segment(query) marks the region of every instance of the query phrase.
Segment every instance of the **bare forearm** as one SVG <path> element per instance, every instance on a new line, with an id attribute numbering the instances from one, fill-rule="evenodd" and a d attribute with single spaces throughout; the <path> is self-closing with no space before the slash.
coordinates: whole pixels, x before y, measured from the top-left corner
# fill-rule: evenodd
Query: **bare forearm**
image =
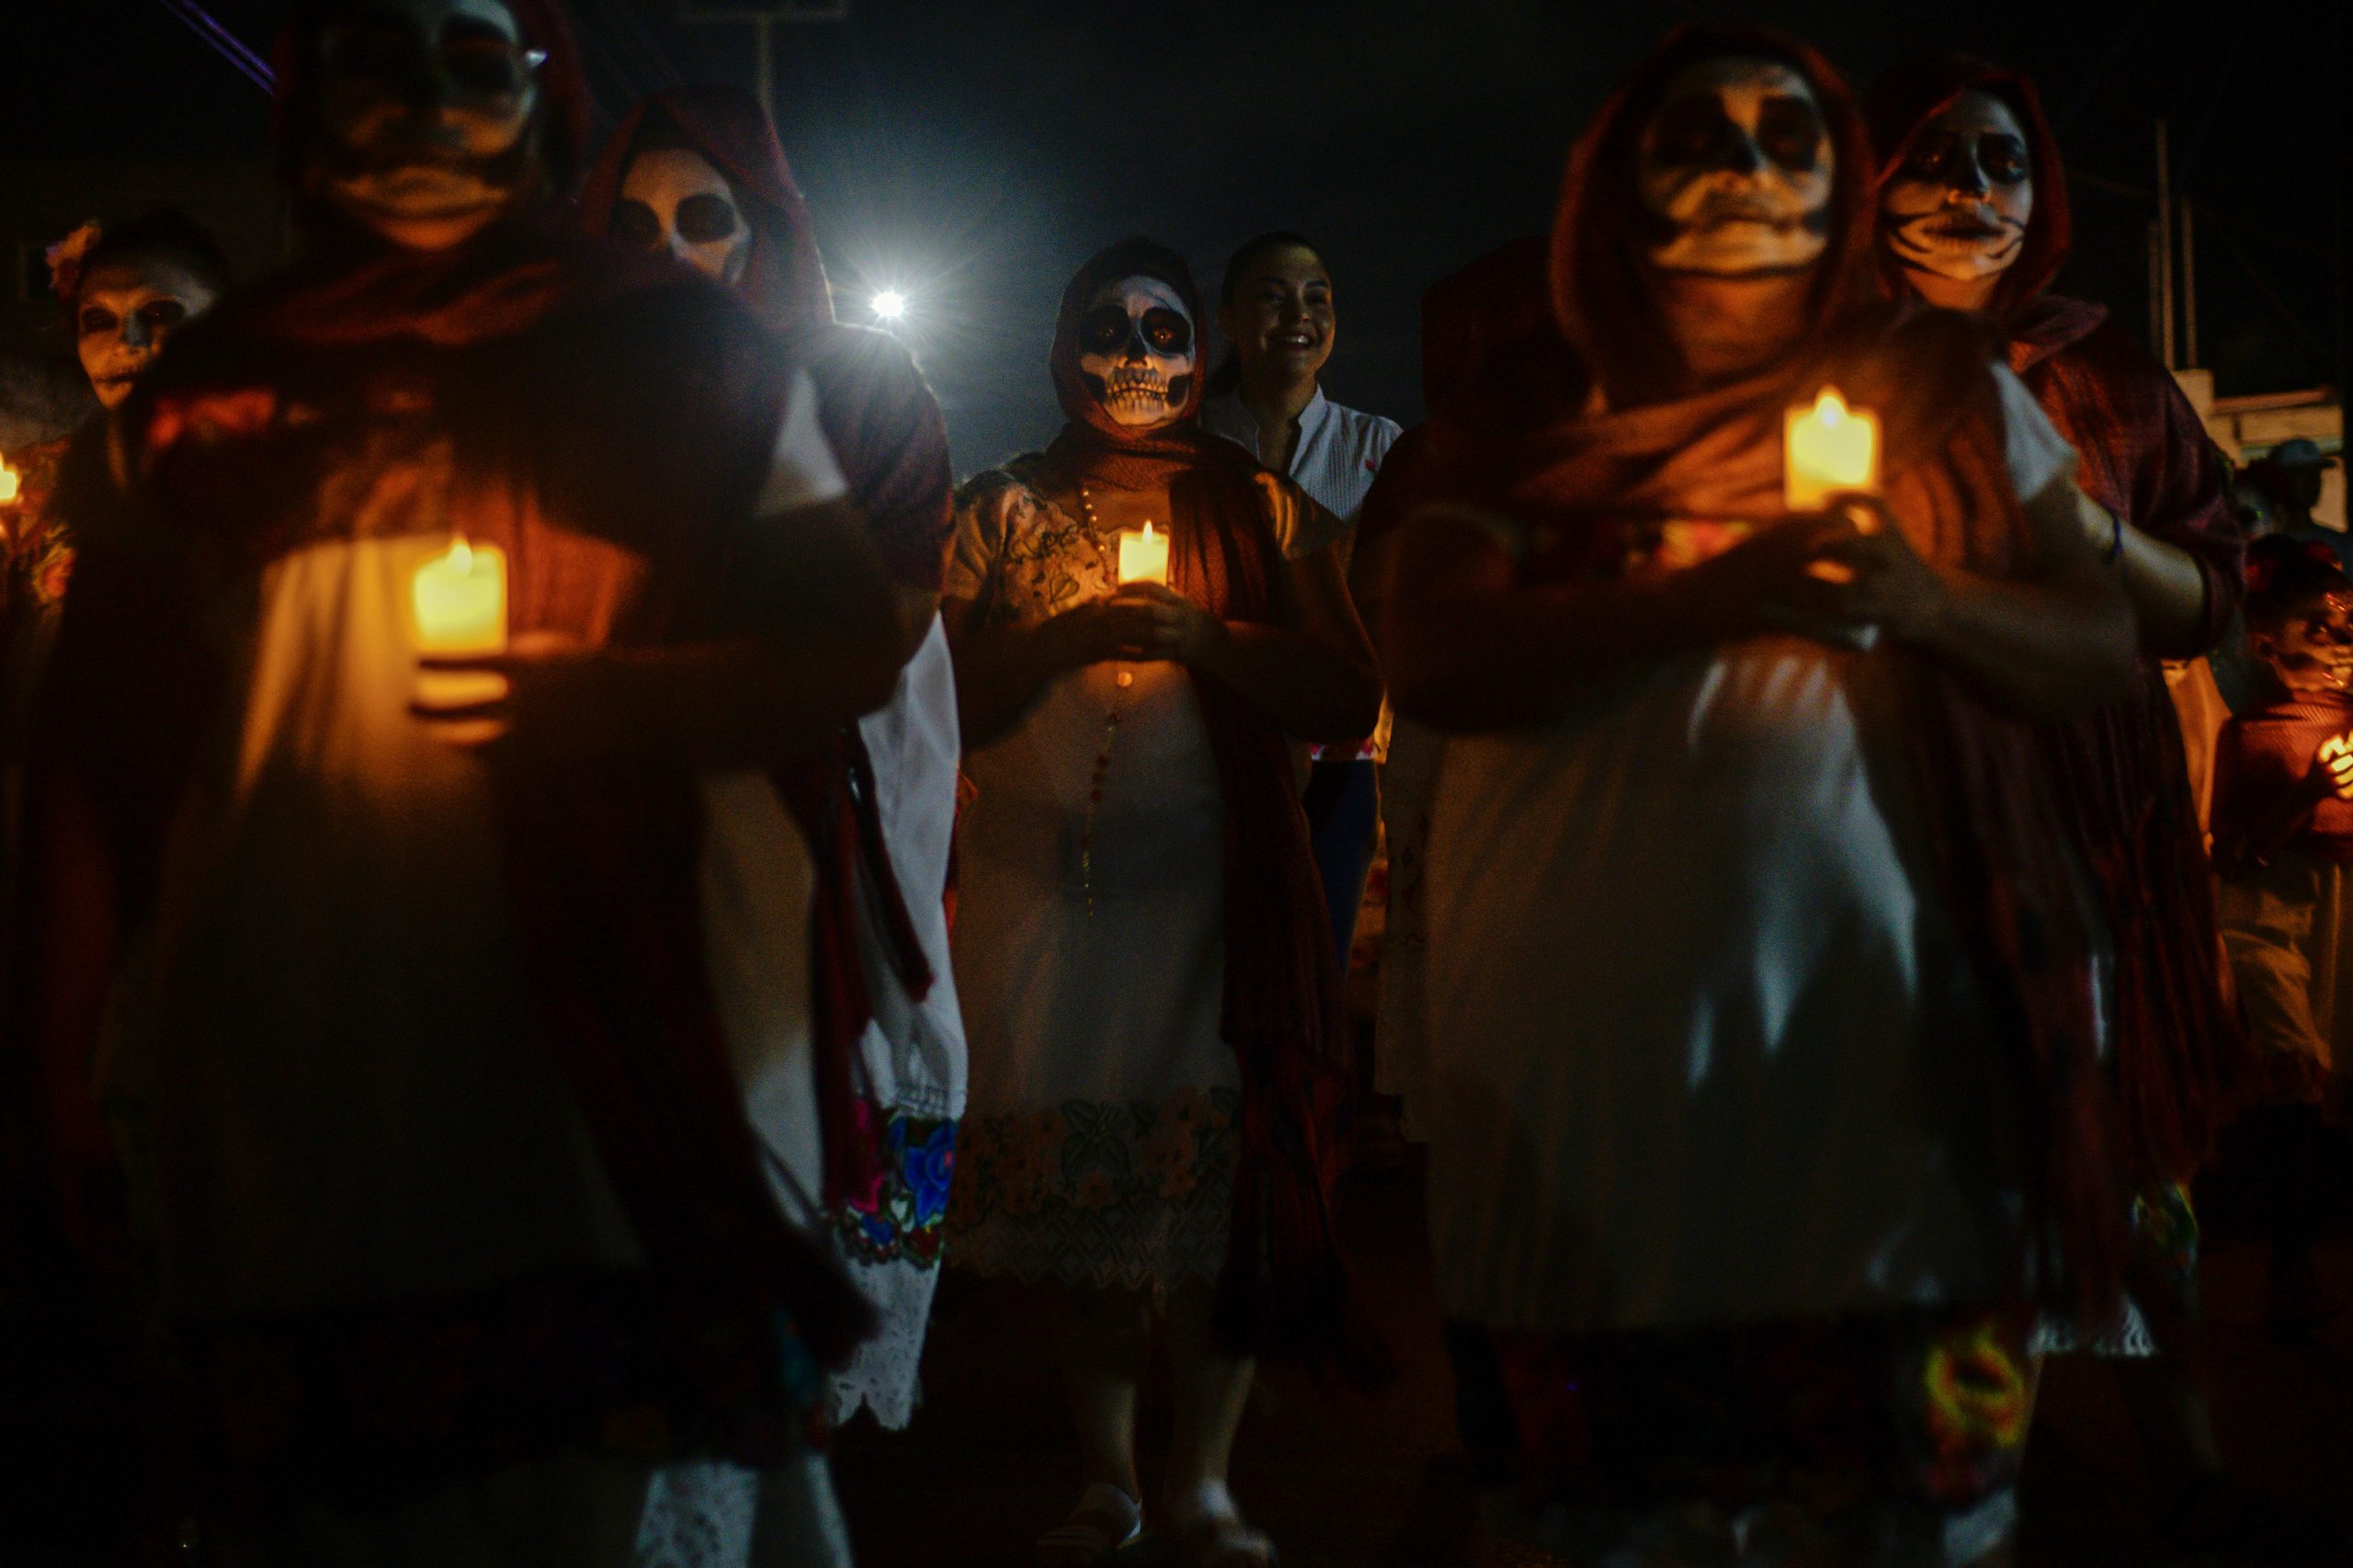
<path id="1" fill-rule="evenodd" d="M 1938 568 L 1947 589 L 1942 611 L 1914 641 L 1922 651 L 1959 673 L 1999 708 L 2030 719 L 2061 719 L 2122 699 L 2131 692 L 2135 627 L 2126 600 L 2105 585 L 2073 575 L 2035 582 L 1988 579 L 1954 568 Z"/>
<path id="2" fill-rule="evenodd" d="M 1381 693 L 1376 671 L 1311 633 L 1265 624 L 1227 622 L 1225 635 L 1200 667 L 1233 688 L 1292 735 L 1317 744 L 1346 744 L 1370 735 L 1378 721 Z"/>
<path id="3" fill-rule="evenodd" d="M 769 767 L 815 750 L 842 727 L 887 702 L 898 677 L 896 638 L 877 636 L 864 646 L 814 634 L 609 652 L 608 722 L 624 747 L 687 757 L 699 767 Z"/>
<path id="4" fill-rule="evenodd" d="M 2122 552 L 2117 567 L 2136 617 L 2141 645 L 2160 657 L 2193 657 L 2210 651 L 2206 645 L 2208 582 L 2202 567 L 2189 552 L 2127 525 L 2122 531 Z"/>

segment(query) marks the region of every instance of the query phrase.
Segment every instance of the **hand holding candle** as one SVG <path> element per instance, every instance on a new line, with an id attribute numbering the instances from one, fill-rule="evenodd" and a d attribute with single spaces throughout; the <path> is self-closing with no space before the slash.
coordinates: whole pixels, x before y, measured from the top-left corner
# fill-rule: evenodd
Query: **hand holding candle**
<path id="1" fill-rule="evenodd" d="M 427 560 L 416 571 L 411 589 L 417 650 L 421 655 L 460 658 L 502 653 L 507 647 L 505 553 L 494 546 L 472 544 L 459 536 L 446 552 Z M 415 700 L 424 708 L 459 708 L 500 700 L 506 693 L 506 678 L 493 672 L 427 669 L 419 672 Z"/>
<path id="2" fill-rule="evenodd" d="M 1148 520 L 1140 530 L 1121 530 L 1119 535 L 1118 581 L 1122 585 L 1138 582 L 1148 582 L 1166 585 L 1169 579 L 1168 536 L 1164 532 L 1156 532 Z"/>

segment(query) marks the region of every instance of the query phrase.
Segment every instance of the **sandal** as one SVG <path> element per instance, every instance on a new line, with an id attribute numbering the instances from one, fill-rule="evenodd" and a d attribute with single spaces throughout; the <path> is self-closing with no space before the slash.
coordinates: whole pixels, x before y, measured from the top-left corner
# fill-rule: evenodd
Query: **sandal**
<path id="1" fill-rule="evenodd" d="M 1141 1505 L 1120 1489 L 1105 1483 L 1089 1484 L 1065 1521 L 1038 1539 L 1035 1551 L 1040 1568 L 1084 1568 L 1107 1562 L 1141 1538 L 1144 1530 Z"/>
<path id="2" fill-rule="evenodd" d="M 1201 1486 L 1187 1503 L 1199 1511 L 1188 1519 L 1173 1506 L 1170 1530 L 1190 1568 L 1276 1568 L 1278 1554 L 1270 1538 L 1245 1521 L 1222 1484 L 1211 1483 Z"/>

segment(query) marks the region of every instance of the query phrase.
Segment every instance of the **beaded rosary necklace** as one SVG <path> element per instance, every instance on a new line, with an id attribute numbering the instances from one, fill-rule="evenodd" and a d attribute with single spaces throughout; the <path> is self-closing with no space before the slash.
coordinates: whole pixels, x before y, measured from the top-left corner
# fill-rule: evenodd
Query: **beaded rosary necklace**
<path id="1" fill-rule="evenodd" d="M 1095 915 L 1092 853 L 1097 822 L 1113 748 L 1124 710 L 1116 701 L 1107 717 L 1102 740 L 1090 777 L 1086 818 L 1080 842 L 1083 887 L 1088 916 Z M 1104 532 L 1089 490 L 1083 483 L 1079 487 L 1079 498 L 1090 535 L 1099 550 Z M 1123 692 L 1133 685 L 1133 672 L 1120 667 L 1115 675 L 1115 687 Z"/>

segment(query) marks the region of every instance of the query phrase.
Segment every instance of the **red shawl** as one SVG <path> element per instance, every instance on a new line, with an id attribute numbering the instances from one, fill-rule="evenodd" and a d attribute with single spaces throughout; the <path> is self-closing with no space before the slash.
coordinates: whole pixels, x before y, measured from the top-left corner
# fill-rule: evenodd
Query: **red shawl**
<path id="1" fill-rule="evenodd" d="M 2077 482 L 2091 498 L 2135 528 L 2191 555 L 2205 579 L 2205 611 L 2198 632 L 2182 647 L 2143 650 L 2138 692 L 2129 700 L 2043 732 L 2046 757 L 2083 854 L 2098 884 L 2116 957 L 2116 1074 L 2128 1139 L 2129 1175 L 2137 1188 L 2188 1178 L 2210 1155 L 2215 1135 L 2256 1080 L 2250 1047 L 2222 985 L 2211 878 L 2178 722 L 2158 657 L 2202 654 L 2218 645 L 2244 595 L 2244 547 L 2227 501 L 2227 466 L 2177 383 L 2102 307 L 2047 292 L 2068 256 L 2072 232 L 2068 191 L 2055 140 L 2030 80 L 1984 62 L 1950 55 L 1894 71 L 1875 88 L 1868 110 L 1884 155 L 1881 181 L 1895 177 L 1923 129 L 1966 91 L 1986 91 L 2007 104 L 2028 136 L 2037 196 L 2019 259 L 2003 278 L 1992 312 L 2007 327 L 2009 361 L 2080 456 Z M 1908 285 L 1891 260 L 1882 274 L 1900 294 Z"/>
<path id="2" fill-rule="evenodd" d="M 1238 1350 L 1294 1361 L 1369 1387 L 1389 1375 L 1388 1355 L 1350 1294 L 1335 1229 L 1332 1190 L 1346 1164 L 1339 1133 L 1353 1078 L 1340 980 L 1321 887 L 1292 778 L 1290 746 L 1279 727 L 1224 683 L 1196 670 L 1192 676 L 1224 800 L 1225 966 L 1220 1032 L 1235 1051 L 1242 1081 L 1241 1146 L 1228 1254 L 1216 1288 L 1214 1320 L 1220 1335 Z M 1137 433 L 1112 422 L 1086 388 L 1077 369 L 1076 325 L 1099 288 L 1126 277 L 1149 276 L 1170 285 L 1198 324 L 1201 301 L 1183 258 L 1150 242 L 1132 238 L 1097 255 L 1064 291 L 1051 356 L 1053 381 L 1069 423 L 1045 453 L 1044 472 L 1063 482 L 1169 486 L 1173 588 L 1222 619 L 1269 623 L 1280 615 L 1281 560 L 1257 485 L 1258 468 L 1240 448 L 1200 432 L 1192 421 L 1201 392 L 1198 375 L 1178 422 Z"/>
<path id="3" fill-rule="evenodd" d="M 1535 543 L 1522 574 L 1528 582 L 1613 573 L 1626 557 L 1627 529 L 1668 517 L 1741 518 L 1764 527 L 1780 521 L 1783 411 L 1831 381 L 1882 416 L 1888 500 L 1923 556 L 1991 575 L 2016 574 L 2031 547 L 2007 478 L 1988 336 L 1966 317 L 1875 305 L 1868 157 L 1859 117 L 1834 72 L 1806 47 L 1749 28 L 1679 29 L 1620 90 L 1572 156 L 1550 249 L 1552 307 L 1570 351 L 1537 338 L 1488 364 L 1475 385 L 1433 419 L 1424 494 L 1465 500 L 1529 523 Z M 1981 981 L 2011 1044 L 2010 1084 L 2026 1146 L 2027 1215 L 2017 1281 L 2027 1295 L 2103 1316 L 2121 1267 L 2123 1206 L 2112 1185 L 2107 1088 L 2098 1066 L 2092 982 L 2096 919 L 2079 896 L 2067 835 L 2040 779 L 2030 728 L 1991 709 L 1940 665 L 1886 646 L 1870 657 L 1903 660 L 1910 698 L 1914 790 L 1930 828 L 1934 876 L 1975 955 Z M 1783 60 L 1814 84 L 1837 157 L 1830 233 L 1800 345 L 1756 377 L 1697 392 L 1654 390 L 1677 380 L 1631 239 L 1635 137 L 1675 74 L 1693 61 L 1730 55 Z"/>
<path id="4" fill-rule="evenodd" d="M 903 346 L 886 333 L 836 324 L 811 217 L 767 114 L 753 98 L 730 87 L 699 87 L 659 93 L 635 105 L 608 141 L 582 192 L 575 224 L 585 235 L 608 234 L 629 165 L 649 127 L 666 128 L 697 149 L 729 183 L 753 232 L 752 253 L 736 294 L 813 375 L 824 428 L 884 562 L 911 590 L 936 594 L 941 583 L 952 512 L 952 483 L 944 423 L 935 399 Z M 830 1202 L 861 1187 L 877 1151 L 860 1144 L 849 1109 L 858 1044 L 872 1017 L 872 993 L 858 953 L 858 886 L 865 886 L 905 990 L 919 999 L 933 983 L 883 840 L 871 763 L 858 727 L 849 726 L 828 754 L 779 779 L 817 857 L 819 880 L 813 918 L 813 1025 L 826 1156 L 825 1196 Z"/>
<path id="5" fill-rule="evenodd" d="M 643 131 L 656 123 L 674 131 L 699 150 L 731 185 L 755 234 L 751 257 L 737 291 L 756 315 L 805 361 L 819 392 L 821 420 L 886 563 L 913 589 L 936 594 L 942 583 L 952 516 L 952 487 L 946 433 L 937 402 L 903 343 L 886 332 L 837 324 L 811 217 L 767 115 L 753 98 L 729 87 L 698 87 L 658 93 L 632 108 L 610 136 L 583 189 L 576 216 L 580 233 L 607 235 L 631 157 Z"/>

